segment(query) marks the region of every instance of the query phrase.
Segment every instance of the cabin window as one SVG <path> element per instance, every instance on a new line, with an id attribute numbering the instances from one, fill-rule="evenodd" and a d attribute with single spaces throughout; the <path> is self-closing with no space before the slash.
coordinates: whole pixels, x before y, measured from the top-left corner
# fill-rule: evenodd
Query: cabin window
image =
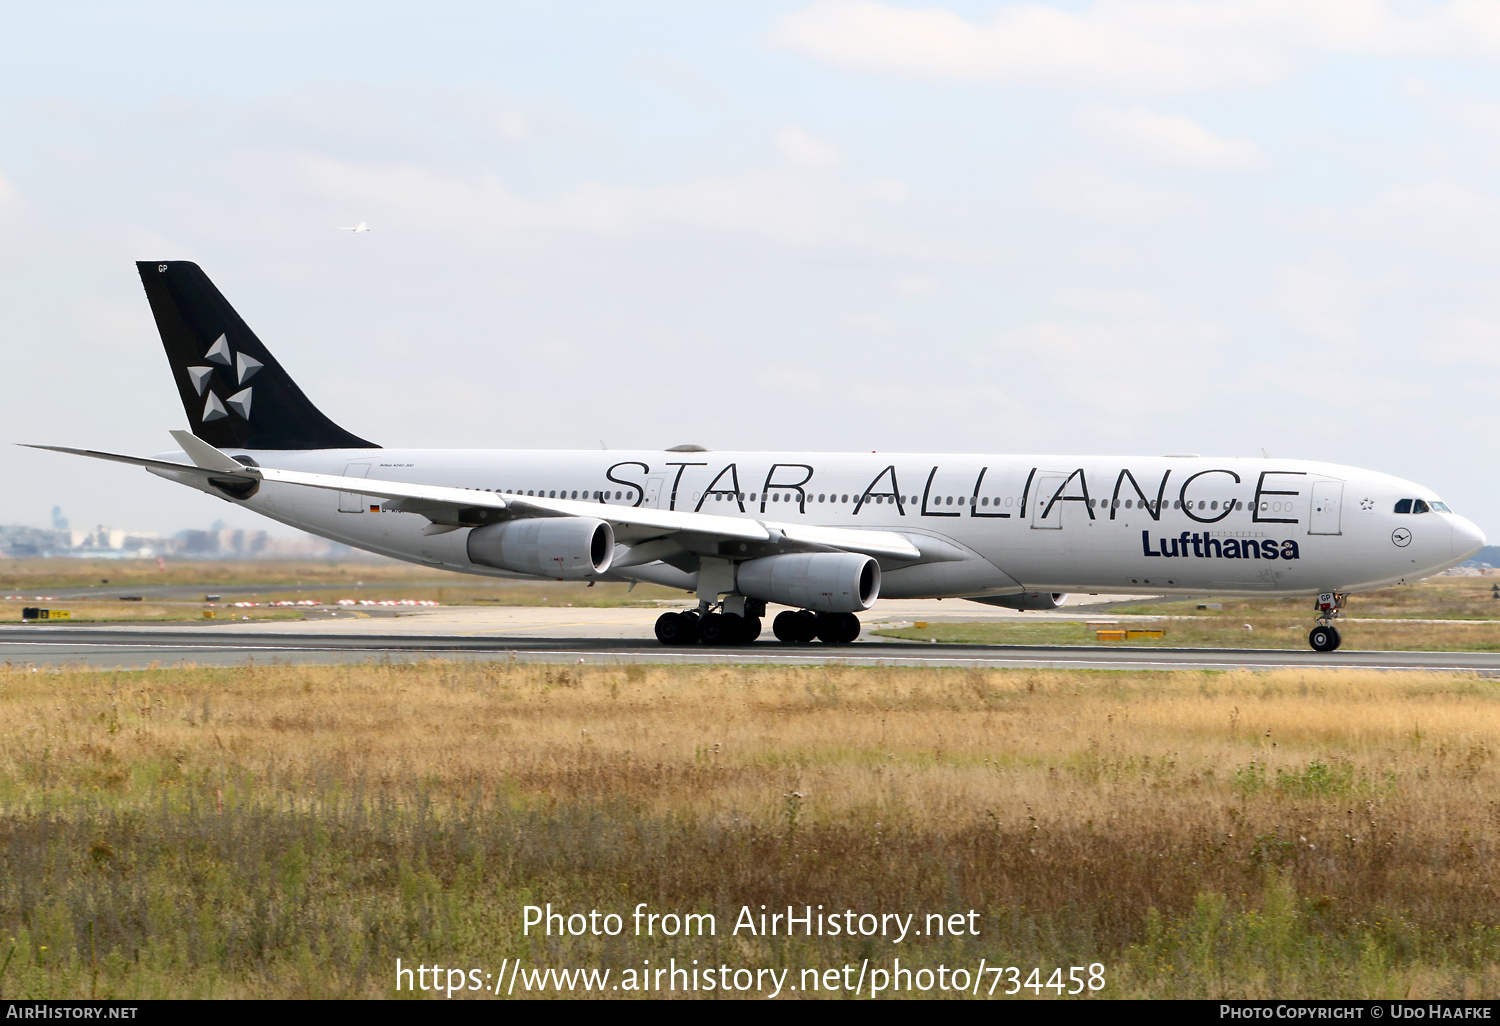
<path id="1" fill-rule="evenodd" d="M 1418 498 L 1413 500 L 1411 512 L 1417 514 L 1429 512 L 1429 506 L 1425 501 Z"/>
<path id="2" fill-rule="evenodd" d="M 1394 512 L 1398 514 L 1410 514 L 1413 500 L 1407 498 L 1399 500 L 1395 503 Z"/>
<path id="3" fill-rule="evenodd" d="M 1452 512 L 1446 503 L 1434 500 L 1430 504 L 1432 511 L 1450 513 Z"/>

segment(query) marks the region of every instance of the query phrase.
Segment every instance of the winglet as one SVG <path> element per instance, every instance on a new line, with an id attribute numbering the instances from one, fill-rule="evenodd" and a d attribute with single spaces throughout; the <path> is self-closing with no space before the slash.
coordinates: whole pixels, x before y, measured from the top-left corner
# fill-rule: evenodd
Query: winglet
<path id="1" fill-rule="evenodd" d="M 171 430 L 170 434 L 196 466 L 209 470 L 243 475 L 250 469 L 246 466 L 240 463 L 218 449 L 189 432 L 181 430 Z"/>

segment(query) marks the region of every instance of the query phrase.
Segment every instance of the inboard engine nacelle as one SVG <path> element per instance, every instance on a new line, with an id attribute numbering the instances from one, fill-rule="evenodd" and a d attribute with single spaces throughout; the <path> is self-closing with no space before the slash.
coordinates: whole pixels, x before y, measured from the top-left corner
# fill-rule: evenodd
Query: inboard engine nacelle
<path id="1" fill-rule="evenodd" d="M 534 517 L 493 524 L 471 530 L 467 542 L 468 559 L 477 564 L 527 574 L 566 580 L 584 579 L 606 573 L 613 558 L 614 536 L 612 527 L 606 521 L 583 517 Z"/>
<path id="2" fill-rule="evenodd" d="M 880 570 L 878 562 L 870 556 L 856 553 L 791 553 L 750 560 L 738 565 L 737 585 L 740 592 L 748 597 L 821 612 L 859 612 L 871 607 L 879 594 Z"/>

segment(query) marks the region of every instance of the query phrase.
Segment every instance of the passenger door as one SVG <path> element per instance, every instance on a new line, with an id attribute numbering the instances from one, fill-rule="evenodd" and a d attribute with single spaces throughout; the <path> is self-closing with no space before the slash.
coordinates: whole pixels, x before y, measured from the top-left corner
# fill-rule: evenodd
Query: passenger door
<path id="1" fill-rule="evenodd" d="M 1309 520 L 1309 535 L 1341 535 L 1341 511 L 1343 482 L 1325 480 L 1313 482 L 1311 497 L 1311 510 Z"/>
<path id="2" fill-rule="evenodd" d="M 1067 480 L 1069 475 L 1056 472 L 1039 472 L 1033 483 L 1033 493 L 1030 500 L 1032 504 L 1030 526 L 1034 529 L 1061 529 L 1064 510 L 1068 503 L 1060 500 L 1054 503 L 1050 501 Z"/>

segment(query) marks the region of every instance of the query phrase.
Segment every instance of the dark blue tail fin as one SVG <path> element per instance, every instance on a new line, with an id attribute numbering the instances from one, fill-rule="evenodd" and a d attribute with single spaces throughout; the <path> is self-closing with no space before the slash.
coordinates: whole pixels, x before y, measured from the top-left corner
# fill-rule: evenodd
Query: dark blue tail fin
<path id="1" fill-rule="evenodd" d="M 217 448 L 277 449 L 377 448 L 376 444 L 357 437 L 332 422 L 314 406 L 196 264 L 187 261 L 137 262 L 138 267 L 193 434 Z"/>

